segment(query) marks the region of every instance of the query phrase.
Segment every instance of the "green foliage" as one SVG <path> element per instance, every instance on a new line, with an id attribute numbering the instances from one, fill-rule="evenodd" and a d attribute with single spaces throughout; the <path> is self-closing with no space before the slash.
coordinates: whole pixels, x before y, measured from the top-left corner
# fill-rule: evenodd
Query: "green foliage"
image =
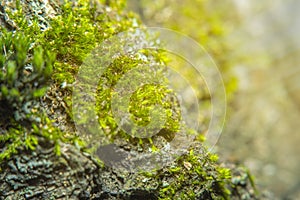
<path id="1" fill-rule="evenodd" d="M 61 153 L 60 148 L 60 142 L 70 143 L 78 147 L 78 148 L 82 148 L 86 146 L 86 145 L 82 139 L 75 135 L 69 134 L 60 130 L 59 128 L 54 126 L 53 124 L 53 120 L 51 120 L 46 116 L 41 116 L 41 121 L 39 124 L 35 123 L 32 123 L 32 128 L 30 129 L 30 133 L 35 135 L 36 136 L 41 136 L 54 143 L 54 152 L 58 155 L 62 154 Z"/>
<path id="2" fill-rule="evenodd" d="M 104 7 L 96 7 L 96 3 L 91 3 L 86 0 L 79 0 L 75 6 L 71 1 L 67 1 L 62 5 L 60 14 L 55 17 L 49 22 L 50 27 L 43 31 L 39 29 L 38 20 L 33 20 L 30 24 L 24 15 L 22 7 L 18 7 L 15 12 L 10 12 L 10 18 L 16 23 L 18 30 L 14 36 L 4 30 L 2 39 L 3 41 L 2 50 L 8 52 L 1 60 L 6 69 L 1 72 L 3 83 L 1 89 L 1 98 L 5 98 L 6 104 L 15 106 L 11 109 L 15 114 L 15 120 L 27 118 L 37 123 L 32 125 L 34 133 L 37 133 L 37 127 L 41 126 L 44 116 L 37 116 L 38 104 L 33 101 L 44 95 L 47 89 L 46 84 L 51 75 L 53 81 L 59 84 L 70 84 L 74 82 L 79 67 L 87 56 L 95 47 L 106 39 L 116 34 L 126 30 L 130 30 L 139 25 L 139 20 L 131 13 L 124 14 L 122 9 L 126 3 L 118 1 L 110 1 L 110 6 L 115 10 L 108 10 Z M 142 50 L 135 55 L 131 56 L 121 56 L 113 60 L 111 64 L 104 74 L 99 82 L 99 86 L 97 92 L 97 103 L 96 107 L 100 126 L 104 129 L 107 136 L 113 140 L 117 137 L 124 137 L 131 140 L 134 139 L 119 129 L 115 121 L 111 112 L 111 98 L 113 89 L 118 81 L 125 73 L 141 64 L 154 64 L 165 65 L 168 60 L 163 52 L 151 50 Z M 171 140 L 174 135 L 180 128 L 180 112 L 178 103 L 172 91 L 166 87 L 154 85 L 147 85 L 138 90 L 132 95 L 129 108 L 133 120 L 139 125 L 146 125 L 151 121 L 149 114 L 153 105 L 160 104 L 166 110 L 167 121 L 160 134 Z M 41 129 L 40 134 L 50 139 L 57 141 L 57 137 L 62 138 L 63 134 L 56 131 L 52 134 L 46 130 Z M 153 145 L 151 137 L 145 140 L 134 141 L 140 145 L 144 142 L 149 142 L 152 146 L 153 152 L 158 149 Z M 18 84 L 24 79 L 34 81 L 28 83 L 25 88 L 23 84 Z M 68 103 L 69 108 L 65 111 L 71 115 L 71 103 Z M 147 58 L 146 61 L 140 58 L 141 55 Z M 24 72 L 24 67 L 31 70 Z M 56 62 L 54 63 L 54 53 L 56 56 Z M 27 105 L 30 105 L 32 109 L 28 109 Z M 47 121 L 47 126 L 51 127 Z"/>
<path id="3" fill-rule="evenodd" d="M 69 84 L 73 83 L 79 67 L 88 54 L 99 44 L 108 38 L 123 31 L 129 30 L 137 26 L 138 21 L 135 15 L 131 13 L 125 14 L 121 11 L 125 7 L 125 2 L 117 1 L 110 1 L 109 3 L 113 10 L 107 10 L 103 7 L 96 7 L 96 3 L 91 3 L 86 0 L 77 1 L 76 7 L 70 0 L 61 6 L 61 13 L 50 21 L 50 28 L 44 31 L 38 30 L 38 22 L 34 21 L 31 26 L 22 15 L 21 7 L 17 12 L 11 13 L 11 18 L 16 20 L 20 32 L 23 32 L 34 40 L 36 44 L 41 44 L 43 48 L 55 53 L 57 55 L 57 59 L 53 67 L 53 72 L 52 79 L 59 84 Z M 112 139 L 120 135 L 128 139 L 129 136 L 122 131 L 117 130 L 117 124 L 112 115 L 110 102 L 113 88 L 122 75 L 131 69 L 135 68 L 138 64 L 145 63 L 142 59 L 128 56 L 121 56 L 113 61 L 111 65 L 104 74 L 105 84 L 100 81 L 97 93 L 97 110 L 100 125 L 109 135 Z M 174 110 L 174 101 L 170 102 L 170 97 L 171 91 L 166 88 L 148 87 L 139 92 L 144 93 L 141 98 L 135 93 L 132 98 L 130 110 L 134 119 L 138 119 L 137 124 L 147 124 L 149 121 L 149 110 L 153 104 L 162 103 L 162 97 L 167 97 L 169 99 L 165 101 L 163 106 L 166 110 L 167 114 L 167 123 L 163 133 L 172 134 L 179 129 L 180 114 L 178 110 Z M 143 50 L 143 52 L 138 52 L 150 59 L 147 63 L 165 63 L 166 59 L 162 52 Z M 148 101 L 141 109 L 138 104 L 143 99 Z M 72 114 L 70 104 L 67 113 Z M 35 93 L 37 95 L 44 90 L 40 90 Z M 38 53 L 35 58 L 39 57 Z"/>
<path id="4" fill-rule="evenodd" d="M 140 88 L 135 92 L 132 94 L 131 98 L 131 102 L 129 110 L 133 115 L 132 116 L 132 120 L 136 122 L 137 125 L 143 126 L 147 125 L 151 120 L 149 114 L 151 109 L 151 105 L 160 104 L 161 104 L 166 111 L 168 120 L 165 125 L 167 129 L 171 131 L 176 132 L 179 130 L 178 124 L 178 120 L 180 115 L 178 110 L 178 116 L 173 116 L 176 120 L 177 118 L 177 123 L 171 118 L 172 116 L 173 111 L 174 107 L 179 107 L 178 105 L 174 106 L 176 102 L 166 101 L 164 101 L 164 98 L 166 98 L 166 94 L 171 93 L 173 91 L 169 89 L 164 86 L 158 85 L 144 85 L 144 86 Z"/>
<path id="5" fill-rule="evenodd" d="M 105 71 L 99 81 L 99 85 L 97 90 L 96 103 L 96 110 L 99 116 L 98 120 L 101 126 L 105 131 L 112 142 L 116 138 L 120 136 L 134 143 L 140 143 L 142 146 L 144 142 L 151 143 L 151 138 L 139 140 L 134 137 L 130 137 L 135 134 L 133 129 L 129 135 L 119 128 L 117 123 L 114 118 L 111 108 L 112 96 L 116 85 L 123 76 L 125 74 L 129 71 L 143 64 L 151 66 L 151 65 L 158 64 L 162 70 L 158 70 L 156 76 L 162 80 L 160 85 L 150 84 L 146 84 L 138 89 L 133 93 L 131 94 L 129 106 L 129 111 L 131 115 L 131 120 L 140 126 L 145 126 L 155 119 L 151 118 L 149 113 L 153 110 L 153 106 L 158 104 L 162 106 L 165 112 L 160 114 L 166 115 L 166 122 L 160 133 L 166 137 L 171 139 L 171 135 L 177 132 L 180 127 L 180 114 L 179 106 L 173 91 L 164 86 L 167 82 L 163 80 L 163 72 L 165 64 L 164 59 L 164 55 L 159 52 L 150 51 L 139 52 L 135 55 L 131 56 L 120 56 L 112 61 L 109 67 Z M 140 59 L 141 55 L 148 55 L 146 60 Z M 155 146 L 152 146 L 154 151 L 156 150 Z M 127 80 L 131 82 L 135 80 Z"/>
<path id="6" fill-rule="evenodd" d="M 40 44 L 46 49 L 56 54 L 58 59 L 54 65 L 54 73 L 52 78 L 60 84 L 64 82 L 69 83 L 74 83 L 74 77 L 78 70 L 78 66 L 80 66 L 87 55 L 94 48 L 105 39 L 115 34 L 126 30 L 132 27 L 136 20 L 135 16 L 132 14 L 124 14 L 121 9 L 125 4 L 119 1 L 111 2 L 112 6 L 120 10 L 114 10 L 106 11 L 104 7 L 97 7 L 96 1 L 82 0 L 76 1 L 76 7 L 72 1 L 65 1 L 65 3 L 61 5 L 61 12 L 49 22 L 50 26 L 47 30 L 40 30 L 37 20 L 33 20 L 30 24 L 25 17 L 21 7 L 14 12 L 13 13 L 8 11 L 11 19 L 15 22 L 18 27 L 18 32 L 22 32 L 30 37 L 36 44 Z"/>
<path id="7" fill-rule="evenodd" d="M 204 199 L 229 199 L 230 191 L 226 187 L 227 184 L 230 183 L 231 173 L 229 169 L 218 166 L 216 162 L 217 156 L 213 154 L 209 154 L 203 155 L 190 150 L 189 154 L 184 155 L 179 158 L 174 165 L 167 167 L 166 171 L 174 178 L 172 182 L 165 183 L 162 181 L 159 193 L 160 194 L 159 199 L 197 199 L 199 198 Z M 152 176 L 159 179 L 159 173 Z"/>
<path id="8" fill-rule="evenodd" d="M 64 139 L 64 134 L 58 128 L 53 126 L 51 121 L 43 113 L 39 104 L 39 99 L 46 93 L 51 76 L 55 59 L 55 55 L 44 49 L 40 46 L 34 46 L 32 39 L 21 32 L 10 33 L 1 28 L 0 48 L 2 55 L 0 56 L 1 62 L 0 77 L 1 89 L 0 93 L 1 127 L 10 127 L 6 132 L 0 135 L 0 141 L 1 147 L 0 162 L 11 157 L 11 155 L 16 153 L 22 148 L 33 150 L 38 143 L 38 136 L 43 136 L 55 142 L 55 152 L 60 155 L 58 141 Z"/>
<path id="9" fill-rule="evenodd" d="M 84 0 L 78 1 L 75 7 L 71 1 L 68 1 L 62 5 L 62 10 L 61 15 L 59 15 L 50 22 L 50 28 L 41 34 L 42 36 L 39 42 L 44 44 L 53 52 L 57 53 L 57 61 L 54 67 L 54 74 L 53 79 L 59 83 L 65 82 L 69 83 L 73 83 L 75 74 L 77 74 L 78 68 L 89 53 L 99 44 L 105 39 L 110 37 L 115 34 L 126 30 L 133 26 L 133 16 L 126 16 L 121 13 L 113 13 L 110 15 L 104 12 L 100 7 L 96 7 L 96 2 L 90 4 L 90 1 Z M 123 19 L 121 21 L 117 18 Z"/>
<path id="10" fill-rule="evenodd" d="M 39 139 L 40 137 L 46 138 L 48 142 L 54 144 L 54 151 L 58 157 L 61 153 L 60 146 L 60 142 L 70 143 L 78 147 L 78 148 L 82 148 L 87 145 L 82 140 L 76 136 L 67 134 L 68 133 L 63 132 L 57 127 L 53 126 L 53 121 L 49 119 L 46 115 L 42 114 L 32 113 L 32 116 L 39 119 L 39 122 L 34 121 L 31 123 L 31 127 L 26 127 L 19 124 L 15 122 L 11 123 L 11 127 L 5 133 L 0 135 L 0 145 L 1 149 L 0 158 L 0 164 L 4 160 L 9 159 L 13 154 L 17 154 L 18 151 L 26 149 L 29 150 L 35 150 L 36 145 L 38 145 Z"/>
<path id="11" fill-rule="evenodd" d="M 13 34 L 8 32 L 4 29 L 2 29 L 0 44 L 0 51 L 4 53 L 0 57 L 1 62 L 0 65 L 0 78 L 1 90 L 0 94 L 1 110 L 8 110 L 12 113 L 1 113 L 1 118 L 9 118 L 12 114 L 16 121 L 32 120 L 30 114 L 36 102 L 33 102 L 44 95 L 47 89 L 47 81 L 51 78 L 53 64 L 56 57 L 48 51 L 44 51 L 40 45 L 34 48 L 30 48 L 32 43 L 30 38 L 18 32 Z M 33 52 L 33 56 L 29 57 L 32 53 L 29 52 Z"/>
<path id="12" fill-rule="evenodd" d="M 120 12 L 121 11 L 124 9 L 127 3 L 126 0 L 100 0 L 100 3 L 101 1 L 104 5 L 105 4 L 110 7 Z"/>
<path id="13" fill-rule="evenodd" d="M 21 140 L 22 136 L 24 133 L 24 129 L 20 126 L 17 128 L 10 128 L 6 134 L 1 134 L 0 137 L 0 145 L 1 143 L 4 147 L 1 152 L 0 155 L 0 162 L 1 162 L 6 159 L 9 159 L 12 154 L 16 154 L 17 153 L 19 148 L 23 145 L 23 141 Z M 27 143 L 28 147 L 34 147 L 34 144 L 31 143 L 32 140 L 28 140 Z"/>
<path id="14" fill-rule="evenodd" d="M 178 31 L 191 37 L 204 47 L 207 52 L 211 55 L 221 72 L 225 83 L 227 98 L 229 102 L 237 88 L 237 80 L 232 71 L 231 70 L 233 66 L 237 61 L 236 56 L 234 59 L 232 53 L 234 46 L 228 39 L 230 35 L 239 24 L 239 19 L 237 16 L 234 5 L 229 1 L 215 0 L 217 1 L 201 0 L 188 0 L 184 1 L 184 7 L 182 1 L 178 0 L 142 0 L 138 1 L 132 0 L 127 1 L 133 3 L 132 7 L 138 7 L 137 10 L 142 12 L 141 14 L 146 24 L 150 26 L 160 26 L 172 29 Z M 201 98 L 205 98 L 207 94 L 203 94 Z M 189 76 L 191 77 L 194 75 L 190 71 Z M 183 64 L 177 61 L 175 61 L 180 65 Z M 196 80 L 192 78 L 189 80 Z"/>
<path id="15" fill-rule="evenodd" d="M 114 10 L 104 7 L 97 8 L 95 3 L 90 4 L 89 0 L 80 0 L 75 5 L 70 0 L 61 6 L 61 13 L 50 21 L 50 26 L 47 30 L 41 31 L 37 20 L 29 24 L 20 6 L 15 13 L 10 13 L 10 17 L 16 24 L 18 28 L 15 33 L 10 33 L 1 27 L 0 49 L 2 53 L 0 57 L 0 81 L 1 85 L 0 102 L 0 128 L 4 130 L 0 135 L 0 162 L 9 158 L 23 149 L 34 150 L 41 137 L 52 143 L 56 154 L 61 155 L 60 142 L 70 143 L 81 148 L 86 146 L 85 142 L 73 133 L 62 132 L 42 110 L 38 100 L 46 93 L 49 79 L 55 84 L 73 84 L 78 68 L 93 49 L 106 39 L 123 31 L 133 29 L 139 25 L 139 20 L 132 13 L 126 14 L 121 10 L 125 5 L 125 1 L 104 1 Z M 181 156 L 177 159 L 174 165 L 152 172 L 143 172 L 144 176 L 155 179 L 159 184 L 159 199 L 198 199 L 198 193 L 204 195 L 208 193 L 213 196 L 201 196 L 201 198 L 228 199 L 230 193 L 226 188 L 226 184 L 230 181 L 231 171 L 217 165 L 218 156 L 204 152 L 200 154 L 190 150 L 189 154 Z M 145 142 L 151 143 L 153 152 L 159 151 L 153 143 L 153 138 L 141 139 L 133 138 L 119 129 L 111 110 L 111 100 L 116 84 L 124 74 L 142 64 L 149 66 L 156 64 L 163 66 L 169 61 L 163 52 L 151 50 L 144 50 L 130 56 L 123 55 L 113 60 L 100 79 L 96 96 L 96 108 L 99 124 L 109 139 L 124 138 L 141 146 Z M 151 120 L 149 115 L 153 105 L 160 104 L 166 111 L 167 122 L 159 135 L 163 135 L 167 140 L 171 140 L 174 135 L 180 128 L 180 111 L 178 103 L 172 90 L 160 85 L 148 84 L 140 88 L 132 94 L 129 109 L 132 118 L 139 126 L 147 125 Z M 213 27 L 209 27 L 202 39 L 204 43 L 211 36 L 213 37 L 224 34 L 220 23 L 214 23 Z M 172 181 L 168 182 L 163 181 L 161 171 L 167 171 L 167 175 L 172 177 Z M 68 108 L 67 113 L 71 114 L 71 96 L 66 98 Z M 188 17 L 190 11 L 182 9 Z M 201 134 L 197 140 L 204 140 Z M 146 61 L 138 56 L 147 57 Z M 163 76 L 163 68 L 159 72 Z M 194 130 L 188 130 L 193 134 Z M 167 83 L 165 79 L 161 81 Z M 238 185 L 240 180 L 236 180 Z"/>
<path id="16" fill-rule="evenodd" d="M 18 29 L 14 35 L 3 29 L 1 50 L 6 53 L 1 58 L 2 67 L 1 76 L 1 99 L 4 103 L 3 110 L 11 110 L 15 117 L 8 117 L 4 123 L 11 123 L 15 120 L 17 121 L 27 119 L 32 125 L 32 129 L 28 129 L 28 123 L 25 127 L 28 133 L 26 137 L 19 138 L 15 140 L 9 139 L 5 142 L 28 141 L 24 144 L 33 150 L 34 144 L 29 141 L 37 141 L 31 138 L 26 139 L 29 134 L 38 134 L 55 141 L 62 140 L 65 134 L 51 130 L 51 123 L 43 121 L 45 117 L 44 114 L 38 115 L 40 108 L 37 100 L 44 95 L 47 89 L 47 81 L 51 78 L 54 83 L 62 84 L 70 84 L 74 82 L 79 67 L 88 54 L 93 49 L 104 40 L 120 32 L 131 29 L 137 26 L 138 20 L 132 13 L 125 14 L 122 10 L 125 4 L 120 2 L 109 2 L 114 10 L 108 10 L 104 7 L 96 7 L 96 3 L 91 3 L 86 0 L 77 1 L 76 7 L 70 0 L 62 5 L 60 15 L 56 16 L 49 22 L 50 26 L 47 30 L 40 30 L 38 21 L 34 19 L 29 23 L 20 5 L 15 12 L 7 11 L 10 17 L 17 25 Z M 116 130 L 117 125 L 112 116 L 110 109 L 110 105 L 103 105 L 111 96 L 112 89 L 120 77 L 125 73 L 139 64 L 145 62 L 140 59 L 125 56 L 114 60 L 111 66 L 104 75 L 108 85 L 103 85 L 99 84 L 99 89 L 97 93 L 97 103 L 102 104 L 97 106 L 99 117 L 99 122 L 104 131 L 109 127 L 108 136 L 112 137 L 115 135 L 129 137 L 124 132 L 120 132 Z M 141 110 L 134 100 L 140 101 L 138 96 L 133 96 L 133 100 L 131 106 L 131 111 L 134 116 L 142 119 L 142 123 L 147 123 L 147 114 L 151 105 L 162 102 L 161 98 L 171 93 L 167 88 L 149 87 L 139 92 L 146 98 L 149 97 L 148 102 Z M 173 116 L 171 108 L 172 101 L 163 105 L 167 110 L 168 120 L 165 132 L 175 132 L 179 127 L 179 117 Z M 145 55 L 150 59 L 149 63 L 153 62 L 162 63 L 166 60 L 161 52 L 149 51 L 144 50 L 141 54 Z M 66 111 L 72 118 L 71 104 L 70 102 Z M 12 105 L 11 109 L 4 108 L 7 105 Z M 56 145 L 57 152 L 59 152 L 59 145 Z M 40 128 L 45 126 L 49 128 L 44 129 Z M 56 55 L 56 59 L 54 63 L 54 55 Z M 155 145 L 152 150 L 156 150 Z M 148 142 L 151 142 L 151 137 Z"/>

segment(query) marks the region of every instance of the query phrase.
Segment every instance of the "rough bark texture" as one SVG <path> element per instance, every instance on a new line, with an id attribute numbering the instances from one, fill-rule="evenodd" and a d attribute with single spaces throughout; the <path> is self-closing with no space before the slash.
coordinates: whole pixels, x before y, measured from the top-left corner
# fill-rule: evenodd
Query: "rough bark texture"
<path id="1" fill-rule="evenodd" d="M 136 188 L 126 187 L 126 183 L 130 185 L 129 181 L 138 177 L 123 177 L 106 168 L 101 167 L 87 154 L 82 152 L 71 145 L 66 144 L 62 144 L 62 154 L 58 157 L 53 150 L 53 144 L 49 144 L 49 142 L 41 138 L 40 144 L 35 151 L 23 151 L 19 154 L 11 158 L 8 162 L 2 163 L 1 167 L 3 170 L 0 175 L 0 198 L 3 199 L 140 199 L 155 199 L 155 191 L 158 186 L 148 187 L 139 187 L 136 184 Z"/>
<path id="2" fill-rule="evenodd" d="M 100 167 L 92 157 L 73 146 L 66 144 L 62 144 L 62 152 L 61 156 L 57 156 L 53 151 L 54 146 L 46 140 L 41 138 L 36 151 L 23 151 L 13 157 L 8 161 L 0 165 L 3 170 L 0 174 L 0 199 L 97 199 L 158 199 L 159 191 L 162 181 L 171 182 L 172 180 L 167 171 L 160 170 L 160 179 L 150 178 L 140 174 L 126 174 L 109 169 Z M 233 165 L 231 167 L 233 171 L 232 188 L 230 188 L 232 192 L 231 199 L 259 199 L 255 193 L 253 186 L 251 184 L 246 171 Z M 203 189 L 198 192 L 197 199 L 212 199 L 210 192 Z"/>

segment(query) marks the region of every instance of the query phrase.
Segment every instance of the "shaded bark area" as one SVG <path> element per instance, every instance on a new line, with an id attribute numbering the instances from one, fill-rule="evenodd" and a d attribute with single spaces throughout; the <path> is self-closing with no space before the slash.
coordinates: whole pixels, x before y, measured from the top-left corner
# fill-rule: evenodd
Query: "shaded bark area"
<path id="1" fill-rule="evenodd" d="M 124 187 L 124 181 L 131 180 L 130 176 L 125 178 L 106 168 L 102 168 L 87 154 L 82 152 L 71 145 L 65 144 L 61 144 L 62 148 L 61 156 L 57 156 L 54 152 L 54 145 L 41 138 L 39 145 L 35 151 L 23 151 L 13 157 L 8 161 L 1 164 L 0 183 L 0 199 L 139 199 L 140 196 L 143 199 L 155 199 L 155 192 L 150 190 L 155 190 L 156 188 L 129 188 Z"/>
<path id="2" fill-rule="evenodd" d="M 127 174 L 114 170 L 100 166 L 90 155 L 81 151 L 72 145 L 61 143 L 61 155 L 57 156 L 54 152 L 54 145 L 43 138 L 40 138 L 39 144 L 34 152 L 25 150 L 21 151 L 6 162 L 1 164 L 0 183 L 0 199 L 125 199 L 158 199 L 159 194 L 159 190 L 163 181 L 172 182 L 173 177 L 168 174 L 167 170 L 161 169 L 159 179 L 155 178 L 150 178 L 140 174 Z M 229 166 L 233 172 L 232 184 L 228 186 L 232 193 L 231 199 L 262 199 L 257 196 L 246 171 L 233 165 Z M 212 199 L 211 193 L 214 191 L 206 190 L 210 188 L 205 188 L 196 194 L 196 199 Z M 212 185 L 210 189 L 218 190 Z"/>

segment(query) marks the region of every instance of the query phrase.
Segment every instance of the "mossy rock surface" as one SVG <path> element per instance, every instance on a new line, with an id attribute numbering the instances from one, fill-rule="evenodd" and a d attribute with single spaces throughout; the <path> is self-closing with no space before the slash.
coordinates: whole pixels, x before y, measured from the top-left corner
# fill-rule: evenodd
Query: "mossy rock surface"
<path id="1" fill-rule="evenodd" d="M 5 162 L 1 164 L 0 195 L 1 199 L 161 199 L 162 191 L 165 193 L 170 192 L 174 189 L 173 197 L 164 199 L 190 199 L 182 196 L 192 189 L 195 193 L 194 199 L 223 199 L 223 192 L 217 179 L 218 175 L 215 169 L 219 166 L 211 162 L 207 162 L 203 166 L 203 172 L 214 178 L 210 180 L 200 180 L 206 177 L 195 174 L 188 167 L 187 163 L 189 159 L 187 155 L 172 164 L 172 166 L 159 170 L 153 174 L 145 173 L 126 173 L 100 166 L 90 155 L 81 151 L 72 145 L 61 143 L 61 156 L 58 157 L 54 152 L 54 145 L 43 138 L 39 138 L 39 144 L 35 151 L 22 151 Z M 245 169 L 231 166 L 233 171 L 233 177 L 229 183 L 228 188 L 232 191 L 231 199 L 258 199 L 249 179 L 249 175 Z M 186 177 L 179 181 L 179 177 L 182 173 Z M 201 153 L 205 153 L 205 150 L 198 149 Z M 198 179 L 199 183 L 195 183 Z"/>
<path id="2" fill-rule="evenodd" d="M 66 3 L 59 1 L 28 1 L 23 0 L 15 2 L 5 1 L 0 3 L 2 37 L 5 30 L 23 34 L 31 39 L 32 45 L 25 53 L 24 63 L 38 63 L 39 59 L 34 62 L 34 49 L 43 48 L 45 52 L 50 52 L 56 54 L 56 60 L 53 66 L 53 74 L 47 83 L 39 82 L 42 88 L 49 86 L 47 91 L 42 91 L 35 95 L 25 93 L 32 102 L 32 110 L 24 113 L 21 108 L 25 101 L 10 97 L 14 94 L 5 95 L 6 90 L 1 89 L 1 103 L 11 98 L 14 105 L 7 110 L 4 104 L 0 105 L 1 112 L 10 111 L 6 118 L 1 117 L 0 138 L 1 161 L 0 184 L 0 199 L 260 199 L 250 174 L 246 169 L 228 165 L 222 165 L 217 162 L 217 156 L 208 152 L 199 141 L 195 141 L 183 154 L 163 168 L 149 172 L 142 172 L 132 173 L 110 168 L 100 163 L 98 159 L 89 154 L 83 140 L 76 134 L 71 110 L 72 104 L 71 99 L 72 89 L 68 88 L 74 81 L 78 68 L 82 63 L 85 56 L 99 43 L 113 35 L 136 26 L 138 19 L 134 14 L 126 13 L 122 10 L 123 1 L 106 1 L 102 3 L 94 1 L 74 1 Z M 16 51 L 16 57 L 4 56 L 2 65 L 1 84 L 6 84 L 5 79 L 7 75 L 7 60 L 17 59 L 21 50 L 11 48 L 12 52 Z M 137 140 L 131 138 L 127 139 L 132 142 L 129 151 L 135 151 Z M 15 112 L 22 112 L 24 118 L 15 119 Z M 160 137 L 162 142 L 168 139 L 159 134 L 156 139 Z M 23 89 L 17 83 L 17 87 L 23 95 Z M 36 70 L 29 70 L 29 76 L 34 74 Z M 87 34 L 84 40 L 81 34 Z M 36 69 L 37 64 L 33 64 L 33 69 Z M 145 140 L 144 145 L 151 144 Z M 161 58 L 158 53 L 155 59 Z M 112 126 L 111 122 L 105 125 Z M 43 79 L 44 75 L 38 74 Z"/>

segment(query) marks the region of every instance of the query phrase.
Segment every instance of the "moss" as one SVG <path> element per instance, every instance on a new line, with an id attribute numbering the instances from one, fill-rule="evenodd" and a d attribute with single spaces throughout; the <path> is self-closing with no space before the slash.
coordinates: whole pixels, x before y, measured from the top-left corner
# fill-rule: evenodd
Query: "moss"
<path id="1" fill-rule="evenodd" d="M 60 154 L 58 140 L 67 140 L 64 136 L 65 134 L 58 127 L 54 127 L 51 121 L 41 108 L 39 99 L 44 96 L 47 91 L 53 68 L 53 64 L 55 60 L 55 54 L 51 53 L 40 45 L 34 44 L 32 38 L 20 32 L 11 33 L 2 28 L 1 33 L 0 49 L 3 53 L 0 58 L 1 60 L 0 81 L 1 87 L 0 100 L 1 120 L 1 127 L 6 128 L 6 132 L 0 135 L 1 148 L 0 161 L 8 158 L 23 148 L 33 150 L 38 143 L 38 141 L 35 135 L 41 135 L 55 142 L 56 152 L 58 155 Z"/>
<path id="2" fill-rule="evenodd" d="M 0 136 L 0 162 L 25 149 L 34 150 L 39 141 L 37 136 L 41 137 L 54 144 L 54 150 L 58 156 L 62 153 L 60 143 L 70 143 L 81 148 L 86 146 L 82 138 L 76 135 L 75 131 L 69 133 L 54 124 L 51 118 L 41 105 L 41 97 L 45 95 L 48 85 L 59 85 L 62 92 L 66 93 L 65 97 L 66 105 L 63 109 L 64 113 L 68 113 L 71 120 L 66 123 L 72 123 L 72 109 L 71 95 L 64 90 L 65 85 L 73 84 L 79 67 L 91 51 L 104 40 L 125 30 L 131 30 L 138 26 L 142 26 L 134 13 L 123 13 L 124 1 L 105 1 L 113 10 L 105 6 L 97 6 L 96 2 L 91 3 L 87 0 L 81 0 L 75 3 L 69 0 L 61 6 L 60 13 L 49 21 L 49 28 L 41 30 L 38 21 L 34 19 L 30 21 L 23 12 L 22 7 L 18 6 L 16 12 L 9 12 L 10 18 L 15 22 L 17 29 L 15 33 L 10 33 L 2 28 L 0 49 L 4 54 L 0 57 L 1 65 L 0 73 L 1 89 L 1 110 L 7 110 L 12 114 L 7 116 L 1 116 L 1 127 L 3 131 Z M 192 148 L 189 152 L 179 157 L 173 164 L 162 169 L 151 172 L 143 172 L 130 182 L 138 182 L 141 190 L 143 186 L 141 178 L 149 179 L 159 187 L 155 189 L 160 199 L 228 199 L 230 195 L 227 186 L 230 182 L 231 174 L 229 170 L 217 164 L 217 156 L 209 153 L 201 147 L 201 151 L 196 151 Z M 97 90 L 96 101 L 96 110 L 101 128 L 105 130 L 106 137 L 113 141 L 121 138 L 134 146 L 145 147 L 150 144 L 153 152 L 159 151 L 154 142 L 156 136 L 140 139 L 133 134 L 129 135 L 119 129 L 111 111 L 111 98 L 113 94 L 113 88 L 125 73 L 141 65 L 157 64 L 161 69 L 157 78 L 163 77 L 166 64 L 168 59 L 163 52 L 152 50 L 142 50 L 133 55 L 122 55 L 115 59 L 101 76 Z M 129 107 L 133 119 L 140 125 L 145 125 L 149 123 L 149 114 L 154 104 L 161 104 L 166 111 L 167 122 L 157 136 L 164 136 L 167 141 L 171 140 L 183 124 L 179 123 L 181 116 L 179 106 L 173 91 L 167 88 L 153 84 L 147 84 L 132 95 Z M 203 140 L 203 136 L 198 136 L 199 140 Z M 88 119 L 82 119 L 84 124 Z M 73 88 L 67 87 L 68 92 Z M 141 60 L 141 56 L 148 58 Z M 164 83 L 168 81 L 161 79 Z"/>
<path id="3" fill-rule="evenodd" d="M 51 76 L 53 63 L 55 56 L 47 51 L 44 51 L 41 46 L 37 46 L 34 48 L 30 48 L 31 40 L 32 39 L 18 32 L 14 33 L 7 32 L 5 29 L 1 29 L 1 34 L 0 49 L 2 53 L 0 57 L 1 63 L 0 76 L 1 92 L 0 94 L 1 126 L 7 127 L 7 132 L 0 135 L 0 141 L 4 146 L 0 155 L 0 162 L 4 159 L 9 158 L 12 153 L 17 153 L 17 149 L 23 146 L 29 149 L 34 149 L 34 147 L 37 143 L 37 139 L 31 134 L 27 130 L 31 123 L 38 123 L 41 119 L 35 114 L 39 111 L 38 104 L 38 99 L 44 95 L 47 89 L 47 82 Z"/>
<path id="4" fill-rule="evenodd" d="M 163 70 L 165 67 L 162 62 L 162 56 L 157 52 L 151 52 L 139 52 L 134 55 L 122 55 L 115 59 L 106 70 L 100 78 L 97 90 L 96 103 L 96 110 L 98 114 L 101 127 L 109 131 L 105 131 L 107 135 L 112 141 L 121 136 L 128 140 L 133 140 L 137 143 L 139 139 L 135 138 L 135 134 L 142 134 L 141 132 L 135 133 L 133 129 L 130 135 L 129 135 L 119 128 L 112 112 L 112 97 L 114 94 L 114 89 L 125 73 L 142 65 L 153 65 L 156 63 Z M 178 131 L 180 127 L 179 120 L 180 122 L 180 112 L 178 103 L 175 100 L 173 91 L 167 88 L 153 84 L 146 84 L 133 93 L 130 98 L 129 111 L 131 114 L 131 119 L 136 122 L 137 125 L 141 126 L 148 125 L 151 120 L 149 114 L 154 108 L 151 106 L 159 104 L 165 109 L 166 117 L 166 123 L 163 129 L 160 133 L 166 136 Z M 161 71 L 157 73 L 157 79 L 163 79 L 163 72 Z M 151 54 L 146 61 L 139 58 L 151 53 Z M 142 141 L 147 142 L 147 139 Z"/>
<path id="5" fill-rule="evenodd" d="M 231 174 L 229 169 L 221 167 L 217 164 L 215 159 L 215 155 L 207 153 L 203 154 L 195 153 L 193 149 L 191 149 L 188 154 L 182 156 L 176 160 L 174 166 L 170 166 L 165 169 L 169 175 L 169 176 L 174 177 L 173 181 L 169 181 L 164 184 L 164 182 L 160 181 L 162 184 L 159 191 L 160 199 L 225 199 L 229 199 L 230 195 L 230 191 L 225 186 L 230 182 Z"/>
<path id="6" fill-rule="evenodd" d="M 55 55 L 50 53 L 49 51 L 44 51 L 42 47 L 38 46 L 31 48 L 29 47 L 32 43 L 30 38 L 18 32 L 14 34 L 10 33 L 3 29 L 1 34 L 0 49 L 3 53 L 0 58 L 1 60 L 1 69 L 0 73 L 1 93 L 0 100 L 2 103 L 1 105 L 11 106 L 8 110 L 13 110 L 13 113 L 5 113 L 5 117 L 12 117 L 8 114 L 13 114 L 16 121 L 32 120 L 30 117 L 31 110 L 36 103 L 34 101 L 43 96 L 46 92 L 48 83 L 47 82 L 51 76 Z"/>

